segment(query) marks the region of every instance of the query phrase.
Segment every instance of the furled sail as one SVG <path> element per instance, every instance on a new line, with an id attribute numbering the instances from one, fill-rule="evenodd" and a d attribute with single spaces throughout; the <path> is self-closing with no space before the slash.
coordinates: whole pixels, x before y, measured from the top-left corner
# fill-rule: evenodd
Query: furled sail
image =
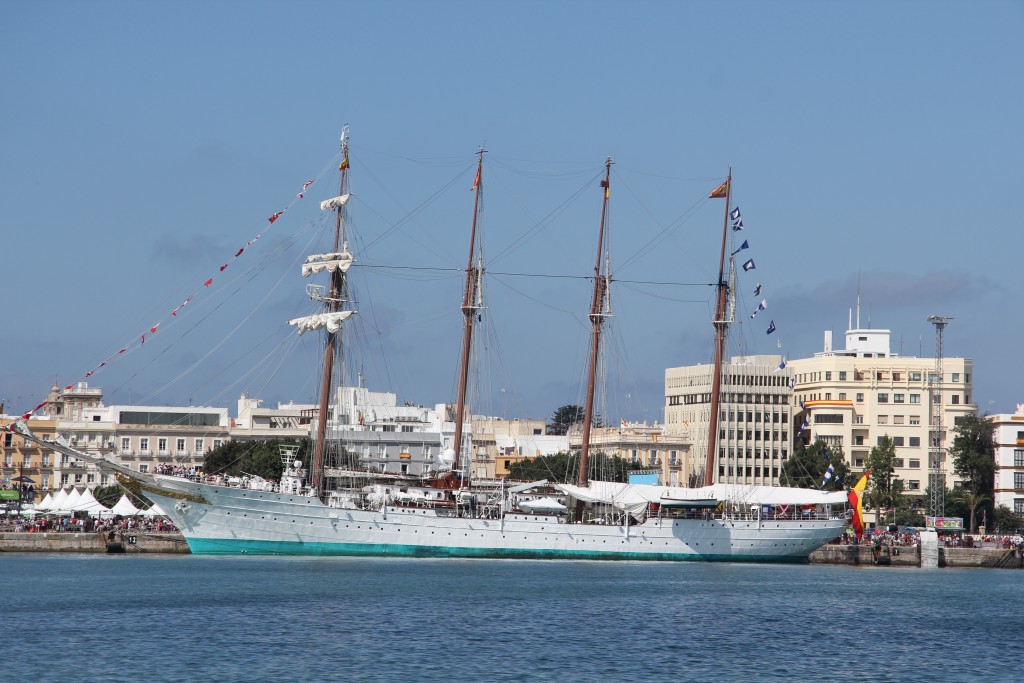
<path id="1" fill-rule="evenodd" d="M 296 326 L 298 332 L 301 335 L 308 331 L 318 330 L 326 327 L 329 332 L 334 333 L 341 329 L 342 322 L 351 316 L 355 312 L 350 310 L 316 314 L 289 320 L 287 324 Z"/>
<path id="2" fill-rule="evenodd" d="M 346 204 L 351 196 L 351 192 L 335 197 L 321 202 L 321 209 L 324 211 L 336 211 Z"/>
<path id="3" fill-rule="evenodd" d="M 354 261 L 353 254 L 347 252 L 310 255 L 302 266 L 302 277 L 308 277 L 326 270 L 332 272 L 339 270 L 346 273 Z"/>

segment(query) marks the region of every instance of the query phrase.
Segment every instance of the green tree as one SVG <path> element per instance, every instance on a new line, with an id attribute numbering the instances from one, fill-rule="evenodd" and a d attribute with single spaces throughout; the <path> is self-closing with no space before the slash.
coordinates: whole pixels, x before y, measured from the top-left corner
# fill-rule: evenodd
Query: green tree
<path id="1" fill-rule="evenodd" d="M 535 481 L 544 479 L 559 483 L 576 483 L 579 464 L 579 452 L 569 453 L 561 452 L 554 455 L 524 459 L 509 466 L 509 479 L 520 481 Z M 591 478 L 607 481 L 627 482 L 629 473 L 634 467 L 629 460 L 597 452 L 588 455 L 588 470 L 592 473 Z"/>
<path id="2" fill-rule="evenodd" d="M 998 505 L 994 510 L 992 517 L 991 524 L 993 531 L 999 533 L 1008 534 L 1021 533 L 1024 529 L 1024 521 L 1006 505 Z"/>
<path id="3" fill-rule="evenodd" d="M 109 508 L 114 506 L 120 499 L 124 492 L 122 488 L 116 484 L 114 485 L 98 487 L 93 490 L 93 494 L 97 501 Z"/>
<path id="4" fill-rule="evenodd" d="M 269 440 L 267 441 L 229 441 L 210 451 L 204 459 L 203 469 L 210 474 L 224 474 L 229 476 L 256 475 L 267 479 L 280 480 L 283 469 L 280 453 L 280 445 L 294 445 L 294 441 Z M 296 457 L 304 462 L 308 460 L 306 455 L 311 447 L 308 439 L 300 442 Z"/>
<path id="5" fill-rule="evenodd" d="M 867 459 L 866 466 L 870 471 L 868 498 L 870 505 L 876 509 L 876 524 L 883 522 L 882 510 L 896 507 L 897 497 L 902 495 L 902 481 L 894 479 L 895 465 L 895 446 L 887 434 L 881 440 L 879 444 L 872 448 Z"/>
<path id="6" fill-rule="evenodd" d="M 958 499 L 966 506 L 969 511 L 969 520 L 968 533 L 974 534 L 975 530 L 975 514 L 979 506 L 990 500 L 988 496 L 983 494 L 977 493 L 965 489 L 960 492 Z"/>
<path id="7" fill-rule="evenodd" d="M 833 475 L 825 485 L 824 490 L 843 490 L 852 485 L 849 467 L 846 462 L 841 447 L 828 447 L 821 439 L 808 446 L 799 441 L 792 455 L 783 464 L 779 482 L 784 486 L 804 488 L 820 488 L 829 464 L 833 466 Z M 824 457 L 827 450 L 828 460 Z"/>
<path id="8" fill-rule="evenodd" d="M 962 480 L 964 488 L 975 494 L 989 494 L 993 491 L 995 469 L 993 428 L 987 416 L 966 415 L 959 418 L 953 430 L 954 437 L 952 446 L 948 449 L 953 461 L 954 471 Z"/>
<path id="9" fill-rule="evenodd" d="M 565 435 L 573 425 L 584 423 L 584 409 L 581 405 L 563 405 L 553 412 L 546 430 L 548 434 L 557 435 Z M 601 416 L 595 414 L 592 418 L 592 427 L 598 427 L 602 426 Z"/>

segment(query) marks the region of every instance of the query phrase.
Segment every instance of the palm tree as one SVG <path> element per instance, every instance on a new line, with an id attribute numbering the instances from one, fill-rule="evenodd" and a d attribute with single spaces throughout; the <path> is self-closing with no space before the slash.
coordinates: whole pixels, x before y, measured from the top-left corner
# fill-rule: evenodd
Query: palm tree
<path id="1" fill-rule="evenodd" d="M 975 514 L 977 507 L 988 501 L 988 497 L 980 493 L 975 493 L 968 491 L 964 491 L 959 495 L 959 500 L 969 508 L 970 512 L 969 533 L 973 534 L 975 527 L 974 523 L 975 519 Z"/>

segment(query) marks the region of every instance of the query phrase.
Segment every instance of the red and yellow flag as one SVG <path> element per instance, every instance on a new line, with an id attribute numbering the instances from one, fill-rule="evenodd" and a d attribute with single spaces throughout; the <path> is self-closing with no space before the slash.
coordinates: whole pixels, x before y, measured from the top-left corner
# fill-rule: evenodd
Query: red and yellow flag
<path id="1" fill-rule="evenodd" d="M 346 154 L 339 166 L 339 171 L 344 170 L 350 168 L 350 164 L 348 155 Z"/>
<path id="2" fill-rule="evenodd" d="M 720 185 L 716 188 L 709 194 L 708 198 L 726 198 L 728 193 L 728 189 L 729 181 L 727 180 Z"/>
<path id="3" fill-rule="evenodd" d="M 480 182 L 481 178 L 481 169 L 478 167 L 473 183 L 471 190 L 477 188 Z"/>
<path id="4" fill-rule="evenodd" d="M 863 495 L 870 474 L 870 470 L 866 470 L 864 474 L 853 488 L 848 493 L 848 499 L 854 511 L 852 522 L 854 530 L 858 539 L 863 535 L 864 526 L 862 509 Z"/>

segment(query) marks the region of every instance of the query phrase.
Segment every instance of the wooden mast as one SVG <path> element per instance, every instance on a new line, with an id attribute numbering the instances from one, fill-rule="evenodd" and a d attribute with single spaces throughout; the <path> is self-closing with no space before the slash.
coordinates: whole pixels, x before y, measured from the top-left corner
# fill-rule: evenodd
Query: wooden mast
<path id="1" fill-rule="evenodd" d="M 328 330 L 324 353 L 324 358 L 319 401 L 316 439 L 313 460 L 310 470 L 309 482 L 320 490 L 322 484 L 326 436 L 335 353 L 335 349 L 340 343 L 340 331 L 334 332 Z M 345 288 L 343 269 L 338 268 L 331 272 L 329 292 L 325 302 L 327 312 L 336 312 L 340 309 Z M 345 195 L 348 179 L 349 163 L 348 138 L 346 126 L 341 139 L 341 152 L 339 196 Z M 339 253 L 339 247 L 347 251 L 347 241 L 343 219 L 344 205 L 337 207 L 332 253 Z"/>
<path id="2" fill-rule="evenodd" d="M 715 330 L 715 350 L 710 405 L 708 445 L 704 477 L 704 485 L 711 485 L 714 481 L 714 467 L 716 462 L 722 367 L 728 321 L 725 317 L 729 286 L 724 277 L 724 272 L 728 225 L 731 197 L 731 165 L 725 185 L 726 189 L 722 239 L 717 290 L 717 299 L 713 323 Z"/>
<path id="3" fill-rule="evenodd" d="M 457 469 L 461 468 L 461 456 L 465 411 L 465 403 L 467 388 L 474 315 L 479 307 L 477 302 L 480 267 L 474 266 L 475 244 L 482 190 L 482 160 L 486 151 L 482 147 L 478 152 L 478 167 L 473 185 L 475 192 L 474 209 L 463 302 L 461 310 L 464 316 L 464 329 L 455 420 L 455 430 L 453 448 L 455 455 L 453 466 Z M 460 479 L 460 489 L 468 476 L 468 467 L 466 475 Z"/>
<path id="4" fill-rule="evenodd" d="M 603 197 L 598 242 L 591 310 L 589 316 L 592 325 L 591 332 L 591 340 L 581 450 L 577 482 L 580 487 L 586 487 L 588 483 L 588 463 L 597 365 L 600 347 L 600 338 L 601 326 L 607 314 L 605 304 L 608 285 L 606 275 L 602 275 L 602 266 L 608 201 L 610 196 L 610 168 L 613 162 L 610 156 L 606 161 L 606 170 L 605 179 L 600 183 L 603 190 Z M 582 522 L 583 501 L 577 501 L 576 510 L 576 522 Z"/>

